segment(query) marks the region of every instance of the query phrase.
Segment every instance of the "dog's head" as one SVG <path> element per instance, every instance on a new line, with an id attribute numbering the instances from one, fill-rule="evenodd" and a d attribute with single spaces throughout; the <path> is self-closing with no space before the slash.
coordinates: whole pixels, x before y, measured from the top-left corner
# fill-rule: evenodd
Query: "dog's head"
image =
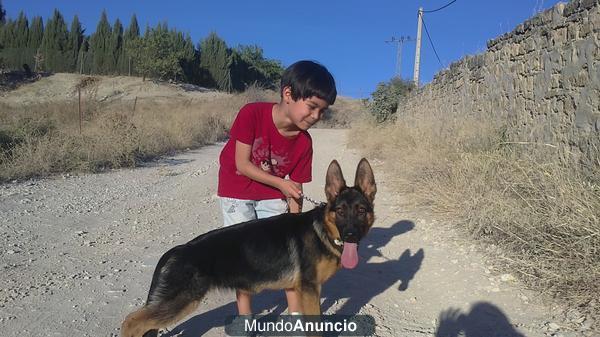
<path id="1" fill-rule="evenodd" d="M 374 199 L 377 189 L 373 173 L 370 165 L 364 157 L 357 166 L 354 187 L 347 187 L 340 167 L 336 160 L 332 161 L 327 171 L 325 191 L 328 203 L 326 213 L 326 224 L 328 235 L 339 243 L 343 242 L 343 250 L 341 260 L 343 266 L 347 268 L 354 268 L 358 261 L 357 246 L 360 241 L 368 232 L 374 221 Z"/>

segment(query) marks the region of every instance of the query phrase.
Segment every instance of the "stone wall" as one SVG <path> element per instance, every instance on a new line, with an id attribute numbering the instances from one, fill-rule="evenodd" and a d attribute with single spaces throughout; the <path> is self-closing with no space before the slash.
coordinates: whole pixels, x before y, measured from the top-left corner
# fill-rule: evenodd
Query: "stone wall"
<path id="1" fill-rule="evenodd" d="M 432 82 L 420 89 L 413 95 L 401 101 L 398 110 L 398 118 L 402 118 L 402 114 L 477 114 L 483 116 L 490 115 L 507 119 L 510 126 L 508 133 L 511 140 L 562 145 L 568 151 L 575 151 L 581 154 L 588 153 L 600 144 L 600 32 L 600 0 L 574 0 L 567 3 L 561 3 L 517 26 L 513 31 L 488 42 L 487 51 L 481 54 L 464 58 L 437 74 Z"/>

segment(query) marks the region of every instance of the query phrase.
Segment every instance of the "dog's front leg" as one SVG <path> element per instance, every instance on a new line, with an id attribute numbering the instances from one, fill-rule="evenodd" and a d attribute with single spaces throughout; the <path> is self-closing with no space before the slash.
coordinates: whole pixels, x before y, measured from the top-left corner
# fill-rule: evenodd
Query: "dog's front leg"
<path id="1" fill-rule="evenodd" d="M 321 315 L 320 301 L 320 297 L 321 285 L 303 285 L 300 293 L 302 305 L 303 313 L 305 315 Z"/>
<path id="2" fill-rule="evenodd" d="M 321 285 L 311 285 L 303 285 L 301 292 L 301 297 L 303 312 L 303 316 L 309 316 L 309 320 L 313 321 L 315 323 L 319 323 L 321 319 L 320 295 Z M 308 337 L 319 337 L 321 336 L 318 332 L 313 333 L 308 333 Z"/>

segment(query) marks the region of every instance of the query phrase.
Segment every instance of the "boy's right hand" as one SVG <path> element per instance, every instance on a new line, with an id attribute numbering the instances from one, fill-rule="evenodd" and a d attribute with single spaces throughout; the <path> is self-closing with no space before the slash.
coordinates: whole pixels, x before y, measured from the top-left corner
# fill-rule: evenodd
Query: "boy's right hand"
<path id="1" fill-rule="evenodd" d="M 300 188 L 299 189 L 299 184 L 291 180 L 286 179 L 282 179 L 282 180 L 279 185 L 279 190 L 288 198 L 300 199 L 302 196 L 302 192 Z"/>

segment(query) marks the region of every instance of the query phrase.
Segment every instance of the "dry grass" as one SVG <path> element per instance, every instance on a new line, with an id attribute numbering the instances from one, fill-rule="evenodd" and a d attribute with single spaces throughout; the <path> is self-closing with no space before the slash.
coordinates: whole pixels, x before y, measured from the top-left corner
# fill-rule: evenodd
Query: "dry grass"
<path id="1" fill-rule="evenodd" d="M 551 144 L 512 143 L 503 138 L 505 126 L 502 121 L 484 120 L 463 116 L 437 116 L 424 114 L 418 117 L 403 116 L 395 125 L 377 126 L 371 121 L 365 121 L 354 127 L 352 139 L 370 155 L 383 159 L 386 163 L 388 175 L 397 179 L 392 183 L 418 205 L 432 210 L 434 216 L 447 219 L 486 245 L 497 244 L 504 252 L 497 256 L 497 263 L 538 289 L 550 292 L 574 306 L 581 306 L 599 321 L 600 305 L 597 298 L 600 291 L 600 159 L 600 147 L 591 147 L 586 166 L 575 160 L 567 161 L 551 160 L 568 153 Z"/>
<path id="2" fill-rule="evenodd" d="M 240 107 L 249 101 L 268 99 L 271 94 L 255 87 L 245 93 L 217 98 L 191 100 L 179 98 L 141 99 L 135 103 L 135 112 L 133 101 L 120 101 L 113 103 L 85 102 L 83 109 L 85 113 L 80 134 L 77 102 L 50 103 L 13 108 L 0 104 L 0 181 L 45 176 L 66 172 L 95 172 L 107 169 L 134 166 L 141 161 L 214 142 L 224 137 Z"/>
<path id="3" fill-rule="evenodd" d="M 338 96 L 334 105 L 333 105 L 326 111 L 321 120 L 313 127 L 318 128 L 349 128 L 355 121 L 364 119 L 368 114 L 368 110 L 365 104 L 361 100 L 340 96 Z"/>
<path id="4" fill-rule="evenodd" d="M 16 108 L 0 103 L 0 182 L 35 177 L 42 177 L 67 172 L 97 172 L 113 168 L 132 167 L 139 163 L 159 156 L 197 147 L 223 139 L 240 107 L 249 102 L 258 101 L 280 101 L 279 93 L 252 85 L 243 94 L 231 95 L 224 94 L 201 96 L 193 99 L 175 95 L 158 97 L 99 102 L 96 98 L 98 78 L 83 77 L 78 85 L 85 89 L 88 98 L 83 101 L 83 118 L 80 131 L 80 121 L 77 101 L 68 101 L 23 105 Z M 344 126 L 362 112 L 362 104 L 341 97 L 328 115 L 329 119 L 322 126 L 329 127 Z"/>

